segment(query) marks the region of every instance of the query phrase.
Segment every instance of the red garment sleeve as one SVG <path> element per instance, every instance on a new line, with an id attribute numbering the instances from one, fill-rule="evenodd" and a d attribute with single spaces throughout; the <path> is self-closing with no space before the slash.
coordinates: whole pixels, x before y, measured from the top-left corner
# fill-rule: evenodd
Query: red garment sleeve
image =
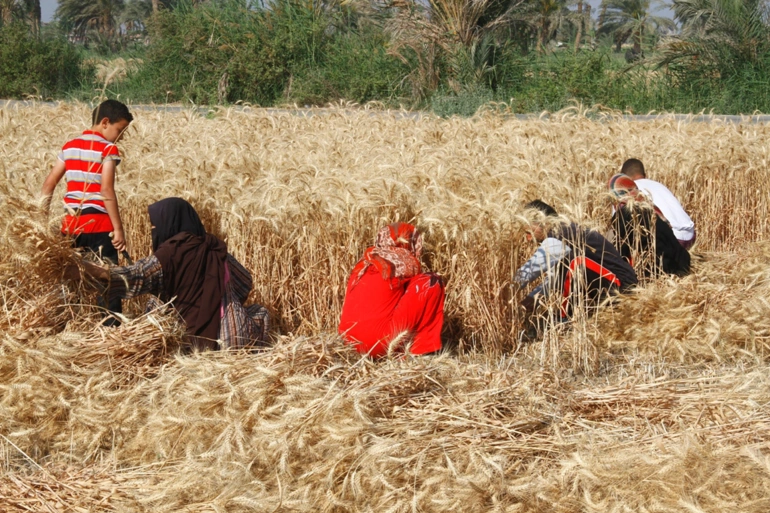
<path id="1" fill-rule="evenodd" d="M 115 161 L 116 166 L 122 161 L 118 147 L 114 144 L 108 144 L 102 152 L 102 162 L 111 161 L 109 160 Z"/>

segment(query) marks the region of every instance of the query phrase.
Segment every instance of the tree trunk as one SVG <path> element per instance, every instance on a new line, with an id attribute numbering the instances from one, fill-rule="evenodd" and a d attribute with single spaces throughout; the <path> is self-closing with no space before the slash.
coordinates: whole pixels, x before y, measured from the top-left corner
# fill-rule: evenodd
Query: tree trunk
<path id="1" fill-rule="evenodd" d="M 538 37 L 538 42 L 537 51 L 538 55 L 542 55 L 545 49 L 547 33 L 549 29 L 549 23 L 546 18 L 542 23 Z"/>
<path id="2" fill-rule="evenodd" d="M 577 6 L 578 22 L 577 33 L 575 41 L 574 52 L 576 55 L 579 49 L 582 37 L 583 25 L 584 22 L 583 17 L 583 4 L 582 0 L 578 0 Z"/>
<path id="3" fill-rule="evenodd" d="M 3 25 L 7 26 L 7 25 L 11 24 L 12 20 L 12 13 L 13 1 L 6 0 L 1 2 L 0 3 L 0 11 L 2 19 Z"/>
<path id="4" fill-rule="evenodd" d="M 42 16 L 41 13 L 41 4 L 40 0 L 34 0 L 32 6 L 31 12 L 32 18 L 33 31 L 35 34 L 39 34 L 41 23 Z"/>
<path id="5" fill-rule="evenodd" d="M 636 55 L 641 55 L 641 47 L 642 33 L 643 27 L 641 24 L 638 30 L 634 32 L 634 44 L 633 48 Z"/>
<path id="6" fill-rule="evenodd" d="M 606 11 L 607 7 L 605 3 L 603 2 L 602 1 L 601 7 L 601 11 L 599 17 L 598 23 L 597 32 L 600 32 L 603 27 L 606 15 Z"/>
<path id="7" fill-rule="evenodd" d="M 159 0 L 152 0 L 152 9 L 153 13 L 157 13 L 159 9 Z"/>

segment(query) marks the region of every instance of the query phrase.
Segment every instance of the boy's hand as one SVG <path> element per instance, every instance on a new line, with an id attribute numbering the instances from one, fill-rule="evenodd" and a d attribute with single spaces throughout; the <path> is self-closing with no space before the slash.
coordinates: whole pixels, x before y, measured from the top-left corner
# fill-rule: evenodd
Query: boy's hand
<path id="1" fill-rule="evenodd" d="M 115 229 L 111 234 L 112 244 L 116 250 L 120 253 L 126 250 L 126 245 L 123 230 L 121 229 Z"/>
<path id="2" fill-rule="evenodd" d="M 41 195 L 45 198 L 44 205 L 45 212 L 47 216 L 50 206 L 51 198 L 57 185 L 64 175 L 66 171 L 64 162 L 58 159 L 56 163 L 45 180 L 41 190 Z"/>

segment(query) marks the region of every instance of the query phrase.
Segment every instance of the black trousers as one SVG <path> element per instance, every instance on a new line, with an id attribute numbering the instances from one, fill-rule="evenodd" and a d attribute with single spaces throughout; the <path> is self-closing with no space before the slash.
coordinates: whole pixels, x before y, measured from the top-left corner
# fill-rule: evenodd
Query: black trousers
<path id="1" fill-rule="evenodd" d="M 114 247 L 107 231 L 97 233 L 84 233 L 77 236 L 74 241 L 74 246 L 96 255 L 114 265 L 118 265 L 118 252 Z M 110 312 L 122 314 L 122 300 L 119 298 L 108 300 L 103 296 L 100 295 L 97 300 L 100 307 L 107 308 Z M 116 318 L 111 316 L 104 321 L 104 325 L 109 326 L 118 326 L 121 322 Z"/>

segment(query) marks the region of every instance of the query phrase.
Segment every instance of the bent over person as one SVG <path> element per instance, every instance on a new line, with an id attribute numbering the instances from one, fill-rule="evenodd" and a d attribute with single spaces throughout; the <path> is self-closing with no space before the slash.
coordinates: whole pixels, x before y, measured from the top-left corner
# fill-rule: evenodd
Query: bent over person
<path id="1" fill-rule="evenodd" d="M 612 244 L 596 231 L 583 228 L 574 223 L 568 224 L 559 223 L 556 210 L 538 199 L 526 205 L 525 209 L 545 214 L 543 221 L 532 221 L 528 231 L 540 244 L 538 250 L 517 272 L 514 280 L 521 288 L 542 278 L 541 284 L 531 291 L 521 304 L 529 315 L 533 314 L 538 302 L 544 300 L 556 300 L 559 304 L 559 315 L 562 320 L 567 320 L 571 313 L 571 304 L 575 299 L 574 294 L 580 289 L 587 303 L 594 304 L 611 291 L 623 292 L 638 282 L 635 271 Z M 575 282 L 580 274 L 585 277 L 584 287 L 578 287 Z"/>
<path id="2" fill-rule="evenodd" d="M 640 160 L 632 158 L 625 161 L 622 166 L 621 173 L 634 180 L 638 188 L 648 194 L 654 204 L 661 212 L 668 222 L 676 238 L 682 247 L 689 251 L 696 241 L 696 231 L 694 223 L 679 201 L 669 189 L 661 183 L 648 178 L 643 164 Z"/>
<path id="3" fill-rule="evenodd" d="M 442 346 L 440 336 L 443 324 L 444 286 L 440 277 L 432 273 L 421 273 L 422 236 L 413 225 L 406 223 L 396 223 L 381 228 L 378 232 L 374 246 L 367 249 L 361 259 L 354 267 L 348 282 L 339 328 L 340 334 L 361 353 L 376 357 L 386 355 L 393 340 L 405 333 L 411 338 L 410 353 L 416 355 L 431 353 L 440 350 Z"/>
<path id="4" fill-rule="evenodd" d="M 149 206 L 148 210 L 152 228 L 152 255 L 127 266 L 104 268 L 85 262 L 85 271 L 93 277 L 108 282 L 108 297 L 128 299 L 145 294 L 155 294 L 162 303 L 169 302 L 185 322 L 188 341 L 193 349 L 199 350 L 236 348 L 266 344 L 268 328 L 268 312 L 260 305 L 243 306 L 252 286 L 251 274 L 227 251 L 225 242 L 206 232 L 198 214 L 188 202 L 180 198 L 167 198 Z"/>
<path id="5" fill-rule="evenodd" d="M 678 240 L 664 215 L 645 195 L 641 193 L 633 180 L 624 174 L 616 174 L 609 180 L 608 187 L 617 204 L 611 222 L 617 238 L 616 242 L 623 256 L 633 265 L 635 256 L 654 251 L 655 255 L 655 269 L 645 269 L 643 274 L 648 275 L 653 274 L 659 269 L 665 273 L 682 276 L 690 272 L 691 259 L 689 253 Z"/>

